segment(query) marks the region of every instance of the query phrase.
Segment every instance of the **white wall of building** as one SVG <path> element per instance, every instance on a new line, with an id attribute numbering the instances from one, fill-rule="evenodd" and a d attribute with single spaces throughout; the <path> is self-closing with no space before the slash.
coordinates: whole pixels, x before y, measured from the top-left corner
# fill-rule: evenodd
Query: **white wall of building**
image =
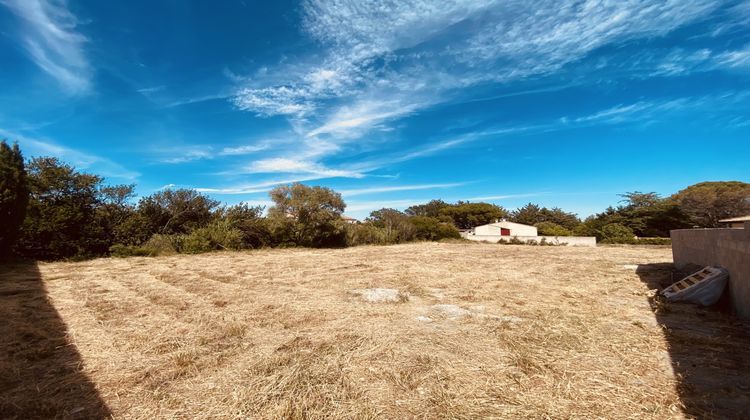
<path id="1" fill-rule="evenodd" d="M 510 229 L 510 236 L 537 236 L 538 232 L 536 227 L 527 225 L 505 221 L 501 221 L 494 223 L 475 227 L 473 230 L 474 235 L 501 235 L 501 228 Z"/>

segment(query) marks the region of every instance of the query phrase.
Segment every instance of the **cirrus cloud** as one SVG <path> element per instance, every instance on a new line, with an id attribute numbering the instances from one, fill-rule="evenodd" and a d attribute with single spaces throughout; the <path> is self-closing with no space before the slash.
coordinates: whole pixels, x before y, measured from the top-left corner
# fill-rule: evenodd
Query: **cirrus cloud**
<path id="1" fill-rule="evenodd" d="M 67 5 L 64 1 L 46 0 L 0 0 L 0 4 L 5 6 L 20 18 L 21 37 L 23 46 L 31 59 L 39 68 L 58 81 L 67 92 L 75 94 L 85 93 L 90 90 L 93 70 L 84 52 L 84 46 L 89 40 L 76 30 L 79 22 L 75 15 L 68 10 Z"/>

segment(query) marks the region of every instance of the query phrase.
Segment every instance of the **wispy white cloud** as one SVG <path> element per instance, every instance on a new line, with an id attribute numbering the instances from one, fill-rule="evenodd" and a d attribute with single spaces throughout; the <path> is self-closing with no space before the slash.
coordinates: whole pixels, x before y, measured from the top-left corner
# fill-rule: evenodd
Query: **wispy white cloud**
<path id="1" fill-rule="evenodd" d="M 309 0 L 304 5 L 304 29 L 324 47 L 323 59 L 305 72 L 289 65 L 265 74 L 273 74 L 271 86 L 262 86 L 263 75 L 252 82 L 257 86 L 240 89 L 236 99 L 242 108 L 265 114 L 297 114 L 297 105 L 304 103 L 305 114 L 316 108 L 316 101 L 325 98 L 355 98 L 355 103 L 342 105 L 351 109 L 362 93 L 380 92 L 387 102 L 395 93 L 414 98 L 431 97 L 444 91 L 482 82 L 517 80 L 531 75 L 549 73 L 603 45 L 641 36 L 658 36 L 705 15 L 721 3 L 717 0 L 702 0 L 690 2 L 674 0 L 655 3 L 644 0 L 632 0 L 593 4 L 574 1 L 543 0 L 526 2 L 480 1 L 449 1 L 437 3 L 421 0 L 395 2 L 338 0 L 334 1 Z M 269 112 L 268 103 L 274 103 L 279 112 Z M 279 80 L 278 73 L 287 74 L 288 80 Z"/>
<path id="2" fill-rule="evenodd" d="M 538 121 L 530 124 L 491 127 L 436 141 L 409 151 L 357 164 L 351 167 L 366 172 L 381 168 L 388 164 L 407 161 L 432 155 L 476 142 L 512 136 L 558 131 L 603 124 L 607 125 L 629 123 L 654 122 L 680 116 L 707 109 L 726 109 L 726 115 L 730 117 L 736 104 L 746 102 L 750 95 L 750 90 L 720 92 L 710 95 L 635 102 L 627 104 L 618 104 L 592 113 L 575 116 L 565 116 L 555 119 Z M 736 116 L 734 127 L 746 119 Z"/>
<path id="3" fill-rule="evenodd" d="M 711 50 L 705 48 L 694 51 L 688 51 L 681 49 L 677 49 L 671 52 L 661 59 L 661 62 L 656 66 L 656 70 L 650 75 L 674 76 L 689 73 L 701 68 L 707 68 L 713 54 Z"/>
<path id="4" fill-rule="evenodd" d="M 216 148 L 210 145 L 185 145 L 177 147 L 157 148 L 152 152 L 162 156 L 157 161 L 170 164 L 178 164 L 191 162 L 199 160 L 208 160 L 226 156 L 240 156 L 251 155 L 261 151 L 266 150 L 271 147 L 271 143 L 267 141 L 255 142 L 257 143 L 231 147 L 225 147 L 217 150 Z"/>
<path id="5" fill-rule="evenodd" d="M 176 100 L 171 101 L 163 105 L 166 108 L 173 108 L 182 106 L 187 105 L 196 104 L 209 101 L 225 100 L 233 98 L 235 95 L 227 93 L 220 92 L 220 93 L 213 94 L 199 95 L 187 97 Z"/>
<path id="6" fill-rule="evenodd" d="M 137 92 L 147 96 L 154 93 L 162 91 L 167 87 L 163 85 L 158 85 L 160 86 L 156 86 L 143 88 L 136 89 Z"/>
<path id="7" fill-rule="evenodd" d="M 337 169 L 329 168 L 318 163 L 308 161 L 282 158 L 270 158 L 256 161 L 251 164 L 246 170 L 247 173 L 280 173 L 307 174 L 317 176 L 323 178 L 343 177 L 350 178 L 361 178 L 364 176 L 362 173 L 345 169 Z"/>
<path id="8" fill-rule="evenodd" d="M 45 139 L 40 139 L 28 137 L 21 134 L 0 129 L 0 137 L 6 138 L 11 141 L 18 141 L 22 148 L 26 157 L 33 156 L 51 156 L 59 158 L 65 162 L 73 165 L 79 169 L 86 170 L 92 170 L 97 174 L 110 178 L 114 178 L 131 182 L 136 180 L 140 175 L 138 172 L 132 171 L 117 163 L 109 159 L 83 152 L 60 145 L 52 141 Z"/>
<path id="9" fill-rule="evenodd" d="M 215 188 L 199 187 L 194 189 L 199 192 L 223 195 L 241 195 L 261 193 L 270 191 L 273 188 L 269 187 L 254 188 L 242 187 L 235 187 Z"/>
<path id="10" fill-rule="evenodd" d="M 393 2 L 374 0 L 308 0 L 303 5 L 303 28 L 321 47 L 320 57 L 282 63 L 275 69 L 264 67 L 251 77 L 237 79 L 242 85 L 233 100 L 237 108 L 265 116 L 279 115 L 288 117 L 298 136 L 298 151 L 275 156 L 280 161 L 304 160 L 318 166 L 328 156 L 349 152 L 361 146 L 357 139 L 366 139 L 368 144 L 378 141 L 367 135 L 375 130 L 388 131 L 393 122 L 455 97 L 455 92 L 486 82 L 510 82 L 551 74 L 602 46 L 627 41 L 635 38 L 660 36 L 707 15 L 720 4 L 720 0 L 667 0 L 657 3 L 641 0 L 595 3 L 572 0 L 543 0 L 524 2 L 492 0 L 456 0 L 436 3 L 424 0 L 408 0 Z M 465 138 L 443 141 L 399 156 L 396 161 L 413 160 L 472 140 Z M 364 170 L 378 165 L 368 162 L 358 166 Z"/>
<path id="11" fill-rule="evenodd" d="M 377 210 L 383 208 L 393 208 L 398 210 L 402 210 L 411 206 L 425 203 L 428 200 L 422 199 L 403 199 L 399 200 L 383 200 L 361 201 L 352 201 L 347 203 L 346 212 L 352 214 L 365 215 L 374 210 Z"/>
<path id="12" fill-rule="evenodd" d="M 505 127 L 497 127 L 468 132 L 467 133 L 440 140 L 433 140 L 433 141 L 410 150 L 406 150 L 394 155 L 389 155 L 351 165 L 353 169 L 365 172 L 373 171 L 395 163 L 399 163 L 434 155 L 444 151 L 453 149 L 473 143 L 482 139 L 498 137 L 516 134 L 529 133 L 549 129 L 554 126 L 548 122 L 543 124 L 524 125 Z"/>
<path id="13" fill-rule="evenodd" d="M 651 117 L 655 115 L 662 115 L 667 111 L 682 109 L 688 105 L 689 98 L 679 98 L 677 99 L 662 101 L 642 101 L 625 105 L 619 105 L 591 114 L 570 119 L 566 117 L 561 118 L 561 122 L 566 123 L 582 124 L 599 123 L 618 123 Z"/>
<path id="14" fill-rule="evenodd" d="M 261 143 L 259 144 L 247 145 L 232 147 L 226 147 L 222 149 L 218 154 L 224 156 L 229 156 L 246 155 L 255 153 L 261 151 L 266 150 L 271 146 L 267 143 Z"/>
<path id="15" fill-rule="evenodd" d="M 21 42 L 32 60 L 40 68 L 58 81 L 65 90 L 75 94 L 84 93 L 90 90 L 93 70 L 84 52 L 84 45 L 88 41 L 85 36 L 76 31 L 79 21 L 68 9 L 65 0 L 0 0 L 0 3 L 9 8 L 21 21 Z"/>
<path id="16" fill-rule="evenodd" d="M 324 178 L 329 178 L 328 174 L 317 175 L 311 174 L 310 176 L 306 176 L 288 179 L 276 180 L 219 188 L 208 188 L 204 187 L 196 188 L 197 191 L 218 194 L 251 194 L 267 192 L 275 186 L 308 181 Z M 344 189 L 338 190 L 344 197 L 348 197 L 372 194 L 376 194 L 392 192 L 425 190 L 436 189 L 447 189 L 464 186 L 469 182 L 457 182 L 455 183 L 427 184 L 388 186 L 377 186 L 352 189 Z"/>
<path id="17" fill-rule="evenodd" d="M 409 114 L 419 107 L 420 104 L 412 103 L 403 104 L 403 100 L 396 99 L 389 101 L 370 101 L 368 100 L 360 101 L 350 106 L 345 106 L 339 109 L 322 125 L 308 132 L 305 137 L 316 137 L 322 135 L 329 135 L 348 138 L 353 137 L 358 137 L 361 133 L 366 132 L 377 126 L 384 121 Z"/>
<path id="18" fill-rule="evenodd" d="M 211 188 L 207 187 L 200 187 L 196 188 L 197 191 L 202 192 L 217 194 L 232 195 L 261 193 L 270 191 L 274 187 L 280 185 L 284 185 L 320 179 L 320 177 L 314 176 L 302 176 L 298 177 L 266 181 L 255 183 L 248 183 L 226 187 L 215 187 Z"/>
<path id="19" fill-rule="evenodd" d="M 314 109 L 312 99 L 315 95 L 310 93 L 306 88 L 300 88 L 285 86 L 277 86 L 258 89 L 246 88 L 241 89 L 233 99 L 236 106 L 240 109 L 253 111 L 262 116 L 283 115 L 304 116 Z"/>
<path id="20" fill-rule="evenodd" d="M 465 200 L 469 201 L 491 201 L 512 199 L 521 198 L 538 197 L 547 193 L 524 193 L 522 194 L 495 195 L 488 196 L 472 197 Z"/>
<path id="21" fill-rule="evenodd" d="M 750 94 L 750 90 L 738 90 L 736 91 L 724 91 L 708 95 L 646 101 L 641 101 L 629 104 L 620 104 L 591 114 L 575 117 L 566 117 L 560 118 L 559 123 L 546 129 L 562 128 L 598 124 L 615 124 L 627 122 L 652 121 L 662 121 L 677 116 L 682 118 L 695 112 L 703 112 L 707 109 L 716 110 L 725 110 L 728 117 L 737 112 L 735 108 L 737 104 L 746 102 Z"/>
<path id="22" fill-rule="evenodd" d="M 161 150 L 160 153 L 165 153 L 169 155 L 159 159 L 160 162 L 170 164 L 179 164 L 205 159 L 210 159 L 214 157 L 214 154 L 211 146 L 184 146 L 182 147 L 166 150 Z"/>
<path id="23" fill-rule="evenodd" d="M 387 186 L 381 186 L 360 188 L 356 189 L 340 190 L 338 191 L 345 197 L 392 192 L 409 191 L 452 188 L 466 185 L 466 182 L 459 182 L 457 183 L 427 184 L 415 185 Z"/>
<path id="24" fill-rule="evenodd" d="M 733 68 L 740 69 L 738 68 L 746 69 L 750 69 L 750 44 L 746 44 L 742 49 L 736 50 L 726 51 L 716 56 L 715 61 L 718 66 Z"/>
<path id="25" fill-rule="evenodd" d="M 497 76 L 502 79 L 511 79 L 558 70 L 561 66 L 579 59 L 593 50 L 604 45 L 646 36 L 650 37 L 664 35 L 685 24 L 706 15 L 720 5 L 721 1 L 709 0 L 686 2 L 678 0 L 655 2 L 644 0 L 626 0 L 614 2 L 551 1 L 525 2 L 526 7 L 518 7 L 516 3 L 508 2 L 493 9 L 490 14 L 493 24 L 485 30 L 479 31 L 467 41 L 467 48 L 461 50 L 458 55 L 462 61 L 478 64 L 501 59 L 511 65 L 501 69 Z"/>
<path id="26" fill-rule="evenodd" d="M 682 75 L 697 72 L 702 72 L 720 69 L 747 70 L 750 66 L 750 44 L 748 44 L 738 49 L 729 49 L 718 51 L 714 51 L 705 48 L 692 51 L 679 48 L 672 51 L 664 57 L 660 57 L 653 72 L 647 74 L 650 76 L 671 76 Z"/>

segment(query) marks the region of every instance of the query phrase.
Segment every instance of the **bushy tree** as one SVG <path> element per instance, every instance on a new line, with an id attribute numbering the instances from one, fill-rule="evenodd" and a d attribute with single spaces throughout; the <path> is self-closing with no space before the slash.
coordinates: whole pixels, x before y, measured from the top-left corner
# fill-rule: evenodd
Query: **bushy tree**
<path id="1" fill-rule="evenodd" d="M 346 225 L 347 242 L 347 246 L 370 245 L 384 245 L 389 243 L 386 234 L 385 229 L 376 226 L 370 223 L 361 223 L 357 224 L 350 224 Z"/>
<path id="2" fill-rule="evenodd" d="M 243 248 L 243 232 L 236 228 L 226 219 L 219 219 L 208 224 L 207 226 L 195 229 L 190 234 L 184 235 L 178 235 L 177 241 L 180 252 L 193 254 L 218 250 L 237 250 Z"/>
<path id="3" fill-rule="evenodd" d="M 625 220 L 618 208 L 610 206 L 602 212 L 588 217 L 577 227 L 573 231 L 574 235 L 581 236 L 595 236 L 600 242 L 602 239 L 602 233 L 601 231 L 604 226 L 611 223 L 623 224 Z"/>
<path id="4" fill-rule="evenodd" d="M 450 238 L 460 238 L 459 231 L 451 224 L 442 222 L 438 219 L 433 217 L 417 216 L 409 218 L 409 222 L 414 226 L 414 235 L 416 239 L 434 241 Z"/>
<path id="5" fill-rule="evenodd" d="M 19 252 L 30 257 L 49 259 L 96 255 L 100 244 L 96 237 L 91 237 L 99 230 L 95 223 L 95 214 L 99 201 L 99 189 L 103 179 L 97 176 L 78 172 L 71 166 L 62 163 L 55 158 L 44 157 L 33 159 L 28 166 L 28 178 L 30 197 L 27 213 L 22 226 L 22 235 L 18 243 Z"/>
<path id="6" fill-rule="evenodd" d="M 382 209 L 371 212 L 366 222 L 384 230 L 387 243 L 398 243 L 410 241 L 414 239 L 415 229 L 413 224 L 409 220 L 409 216 L 398 210 L 390 208 L 382 208 Z"/>
<path id="7" fill-rule="evenodd" d="M 452 206 L 442 200 L 436 199 L 437 200 L 432 200 L 425 204 L 416 205 L 408 207 L 405 211 L 406 214 L 410 216 L 420 216 L 438 218 L 440 217 L 440 213 L 442 209 Z"/>
<path id="8" fill-rule="evenodd" d="M 621 223 L 631 229 L 638 237 L 668 237 L 670 230 L 689 228 L 691 224 L 688 216 L 672 200 L 664 199 L 655 193 L 643 193 L 636 191 L 622 194 L 625 205 L 618 207 L 618 212 L 622 219 Z"/>
<path id="9" fill-rule="evenodd" d="M 538 234 L 544 236 L 572 236 L 572 231 L 558 224 L 551 222 L 545 221 L 535 224 L 535 228 L 537 226 Z"/>
<path id="10" fill-rule="evenodd" d="M 704 182 L 692 185 L 674 194 L 671 199 L 679 208 L 691 218 L 692 223 L 701 227 L 718 227 L 720 219 L 743 216 L 750 214 L 750 184 L 737 181 L 727 181 L 725 182 Z"/>
<path id="11" fill-rule="evenodd" d="M 497 220 L 505 218 L 510 214 L 504 208 L 490 203 L 479 203 L 459 202 L 455 205 L 447 207 L 440 210 L 440 215 L 448 217 L 458 229 L 469 229 L 478 226 L 495 222 Z"/>
<path id="12" fill-rule="evenodd" d="M 264 206 L 251 206 L 245 203 L 239 204 L 222 209 L 220 217 L 228 221 L 232 227 L 238 229 L 242 234 L 242 243 L 244 248 L 260 248 L 272 244 L 272 239 L 270 230 L 267 222 L 263 216 Z"/>
<path id="13" fill-rule="evenodd" d="M 283 244 L 313 247 L 345 246 L 346 241 L 346 233 L 341 216 L 345 208 L 345 203 L 340 194 L 328 188 L 315 186 L 311 187 L 297 183 L 274 188 L 269 194 L 275 205 L 269 209 L 268 215 L 272 231 L 277 240 Z"/>
<path id="14" fill-rule="evenodd" d="M 621 224 L 617 223 L 611 223 L 602 227 L 601 232 L 602 242 L 609 243 L 626 243 L 634 241 L 634 234 L 633 230 Z"/>
<path id="15" fill-rule="evenodd" d="M 546 221 L 543 217 L 541 213 L 542 207 L 536 204 L 529 203 L 511 212 L 510 220 L 514 222 L 529 225 L 535 225 L 538 223 Z"/>
<path id="16" fill-rule="evenodd" d="M 604 240 L 606 236 L 603 231 L 604 226 L 614 224 L 626 227 L 632 231 L 634 236 L 643 237 L 668 237 L 670 230 L 687 228 L 691 226 L 689 217 L 681 210 L 673 200 L 661 198 L 657 193 L 643 193 L 635 191 L 623 194 L 623 204 L 617 207 L 609 207 L 604 211 L 588 218 L 578 227 L 573 230 L 576 235 L 595 236 L 600 240 Z"/>
<path id="17" fill-rule="evenodd" d="M 566 229 L 571 230 L 575 229 L 581 222 L 579 218 L 573 213 L 566 212 L 561 209 L 556 207 L 550 209 L 531 203 L 529 203 L 524 206 L 512 212 L 509 219 L 514 222 L 530 225 L 535 225 L 546 222 L 555 224 L 561 226 Z"/>
<path id="18" fill-rule="evenodd" d="M 105 254 L 113 244 L 129 244 L 134 233 L 124 228 L 129 220 L 136 214 L 135 205 L 131 202 L 135 196 L 134 185 L 101 186 L 98 193 L 98 202 L 94 216 L 94 225 L 89 231 L 93 241 L 97 242 L 98 254 Z"/>
<path id="19" fill-rule="evenodd" d="M 113 236 L 116 238 L 114 243 L 126 245 L 137 245 L 142 244 L 149 240 L 153 235 L 157 233 L 157 225 L 153 223 L 147 216 L 140 212 L 136 209 L 126 217 L 118 224 L 114 228 Z"/>
<path id="20" fill-rule="evenodd" d="M 138 205 L 138 215 L 134 220 L 142 225 L 149 234 L 184 234 L 205 226 L 213 219 L 213 211 L 218 207 L 220 203 L 192 189 L 167 189 L 141 199 Z"/>
<path id="21" fill-rule="evenodd" d="M 18 238 L 25 215 L 29 199 L 29 190 L 23 156 L 17 144 L 11 147 L 3 140 L 0 145 L 0 257 L 8 255 L 11 251 Z"/>

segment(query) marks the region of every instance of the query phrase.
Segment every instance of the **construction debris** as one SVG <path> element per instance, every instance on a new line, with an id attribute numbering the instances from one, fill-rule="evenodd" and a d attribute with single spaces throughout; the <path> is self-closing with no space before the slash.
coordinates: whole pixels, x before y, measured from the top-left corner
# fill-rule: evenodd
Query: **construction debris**
<path id="1" fill-rule="evenodd" d="M 708 306 L 716 303 L 721 296 L 729 278 L 729 272 L 724 268 L 707 266 L 699 271 L 692 274 L 673 284 L 662 291 L 662 295 L 666 297 L 669 301 L 682 301 L 700 304 L 704 306 Z"/>

